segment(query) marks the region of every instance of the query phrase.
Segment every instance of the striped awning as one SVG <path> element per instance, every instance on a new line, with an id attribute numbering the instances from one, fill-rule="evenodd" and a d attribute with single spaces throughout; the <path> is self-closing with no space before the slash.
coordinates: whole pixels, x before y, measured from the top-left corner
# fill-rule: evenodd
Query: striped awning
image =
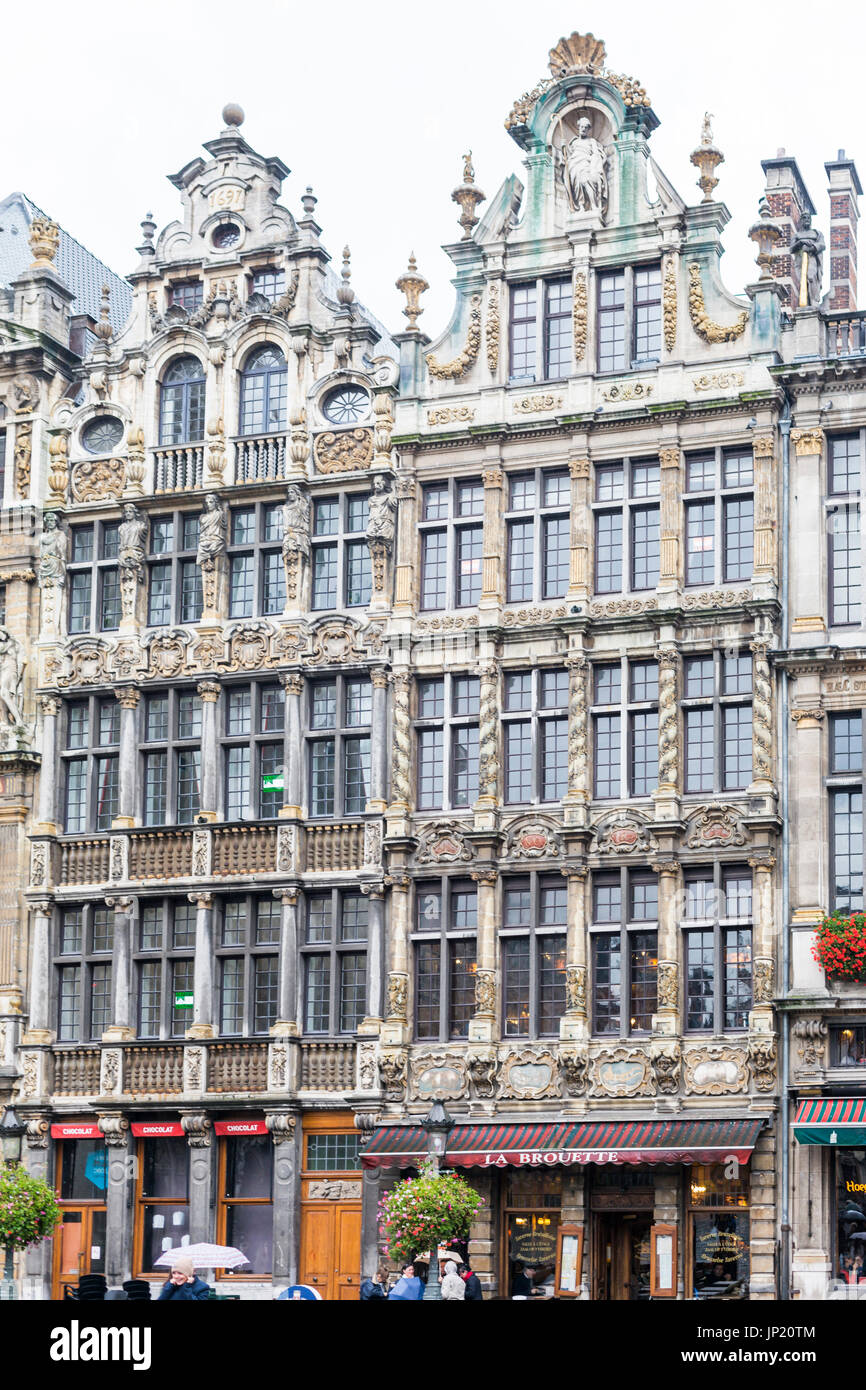
<path id="1" fill-rule="evenodd" d="M 840 1147 L 866 1147 L 866 1096 L 860 1097 L 814 1097 L 803 1099 L 799 1102 L 792 1127 L 794 1136 L 799 1143 L 806 1145 L 830 1145 Z"/>
<path id="2" fill-rule="evenodd" d="M 449 1135 L 446 1162 L 448 1167 L 509 1167 L 617 1163 L 718 1163 L 733 1157 L 743 1163 L 748 1162 L 763 1121 L 759 1119 L 739 1120 L 653 1120 L 510 1124 L 457 1124 Z M 423 1162 L 426 1152 L 426 1136 L 419 1124 L 386 1126 L 376 1130 L 361 1155 L 364 1167 L 410 1167 Z"/>

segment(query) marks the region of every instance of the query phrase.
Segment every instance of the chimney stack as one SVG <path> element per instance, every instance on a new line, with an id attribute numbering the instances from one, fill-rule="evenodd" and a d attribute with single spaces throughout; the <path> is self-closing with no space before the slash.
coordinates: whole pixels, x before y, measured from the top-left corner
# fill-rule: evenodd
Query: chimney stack
<path id="1" fill-rule="evenodd" d="M 804 183 L 795 158 L 786 155 L 785 148 L 780 148 L 775 158 L 761 161 L 765 177 L 765 192 L 771 216 L 780 229 L 781 235 L 771 256 L 770 273 L 782 285 L 784 306 L 789 309 L 797 308 L 798 296 L 795 292 L 789 247 L 799 227 L 804 214 L 814 215 L 815 209 Z"/>
<path id="2" fill-rule="evenodd" d="M 844 149 L 840 149 L 836 160 L 825 163 L 830 204 L 830 289 L 829 310 L 852 310 L 856 308 L 857 292 L 857 245 L 858 197 L 862 190 L 854 162 L 846 157 Z"/>

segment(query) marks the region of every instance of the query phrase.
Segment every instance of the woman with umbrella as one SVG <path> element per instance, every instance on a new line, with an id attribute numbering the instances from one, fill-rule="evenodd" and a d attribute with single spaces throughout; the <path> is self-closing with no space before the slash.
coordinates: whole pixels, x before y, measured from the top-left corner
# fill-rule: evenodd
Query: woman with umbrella
<path id="1" fill-rule="evenodd" d="M 232 1269 L 250 1262 L 246 1256 L 237 1248 L 203 1243 L 178 1247 L 163 1254 L 155 1263 L 170 1268 L 170 1277 L 163 1287 L 158 1299 L 205 1300 L 212 1296 L 212 1290 L 206 1282 L 195 1275 L 195 1269 Z"/>
<path id="2" fill-rule="evenodd" d="M 187 1301 L 208 1299 L 211 1291 L 209 1285 L 195 1274 L 193 1262 L 188 1256 L 178 1255 L 172 1262 L 170 1277 L 165 1283 L 159 1296 L 159 1300 Z"/>

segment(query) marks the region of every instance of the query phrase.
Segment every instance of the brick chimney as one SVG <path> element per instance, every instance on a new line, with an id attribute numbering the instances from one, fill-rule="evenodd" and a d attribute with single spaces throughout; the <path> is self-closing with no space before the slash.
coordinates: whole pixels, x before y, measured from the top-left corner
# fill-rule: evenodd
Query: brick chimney
<path id="1" fill-rule="evenodd" d="M 788 249 L 805 213 L 814 215 L 815 209 L 804 183 L 795 159 L 786 155 L 785 149 L 780 147 L 775 158 L 761 161 L 765 177 L 765 192 L 772 217 L 779 227 L 782 234 L 771 257 L 771 275 L 782 284 L 785 308 L 796 307 L 797 297 L 794 291 L 791 257 Z"/>
<path id="2" fill-rule="evenodd" d="M 840 149 L 836 160 L 825 163 L 830 204 L 830 286 L 829 309 L 834 310 L 852 310 L 856 308 L 857 292 L 857 246 L 858 198 L 862 190 L 854 162 L 846 158 L 845 149 Z"/>

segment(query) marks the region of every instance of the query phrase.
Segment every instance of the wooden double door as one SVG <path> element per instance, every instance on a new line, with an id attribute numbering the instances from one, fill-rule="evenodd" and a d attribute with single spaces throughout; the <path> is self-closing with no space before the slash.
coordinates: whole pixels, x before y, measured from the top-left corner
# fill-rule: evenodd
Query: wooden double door
<path id="1" fill-rule="evenodd" d="M 650 1237 L 652 1218 L 650 1214 L 626 1212 L 605 1212 L 596 1214 L 594 1273 L 594 1299 L 606 1301 L 639 1301 L 650 1297 Z"/>
<path id="2" fill-rule="evenodd" d="M 316 1288 L 325 1300 L 357 1300 L 359 1296 L 360 1276 L 361 1202 L 316 1201 L 302 1204 L 300 1282 Z"/>
<path id="3" fill-rule="evenodd" d="M 106 1207 L 101 1205 L 89 1204 L 77 1206 L 61 1206 L 61 1217 L 54 1234 L 54 1264 L 52 1297 L 63 1300 L 65 1287 L 77 1286 L 80 1276 L 88 1273 L 105 1274 Z"/>

